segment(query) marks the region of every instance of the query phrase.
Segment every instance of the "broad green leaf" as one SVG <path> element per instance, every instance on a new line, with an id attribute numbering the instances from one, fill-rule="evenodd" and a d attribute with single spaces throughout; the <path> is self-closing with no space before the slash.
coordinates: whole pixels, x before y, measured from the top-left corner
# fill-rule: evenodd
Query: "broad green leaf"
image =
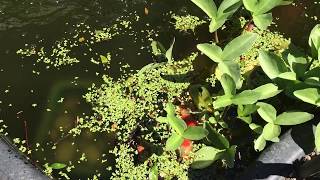
<path id="1" fill-rule="evenodd" d="M 195 153 L 195 157 L 194 161 L 191 165 L 191 168 L 196 169 L 201 169 L 205 168 L 209 166 L 215 161 L 221 158 L 221 152 L 225 151 L 224 150 L 220 150 L 213 147 L 208 146 L 204 146 L 206 147 L 203 147 Z"/>
<path id="2" fill-rule="evenodd" d="M 268 123 L 264 126 L 263 130 L 262 135 L 263 136 L 265 140 L 269 140 L 270 141 L 275 138 L 279 136 L 281 132 L 281 127 L 278 125 L 276 125 L 272 123 Z"/>
<path id="3" fill-rule="evenodd" d="M 259 108 L 254 104 L 250 104 L 246 105 L 238 105 L 237 111 L 238 115 L 244 117 L 242 116 L 247 116 L 255 112 L 257 112 L 255 111 Z"/>
<path id="4" fill-rule="evenodd" d="M 254 43 L 258 36 L 257 34 L 253 33 L 247 33 L 237 37 L 227 44 L 223 51 L 222 56 L 223 61 L 228 61 L 233 60 L 237 58 L 244 53 L 250 49 Z"/>
<path id="5" fill-rule="evenodd" d="M 295 125 L 303 123 L 308 121 L 312 119 L 313 119 L 314 115 L 306 112 L 285 112 L 277 116 L 277 117 L 274 123 L 278 125 Z"/>
<path id="6" fill-rule="evenodd" d="M 314 58 L 318 58 L 319 61 L 320 59 L 320 54 L 318 53 L 320 48 L 320 24 L 317 24 L 312 30 L 309 37 L 309 46 L 311 47 L 311 51 Z"/>
<path id="7" fill-rule="evenodd" d="M 200 140 L 207 136 L 208 135 L 208 131 L 202 127 L 200 126 L 195 126 L 193 127 L 191 126 L 187 128 L 183 134 L 183 136 L 185 139 L 194 140 Z"/>
<path id="8" fill-rule="evenodd" d="M 263 70 L 270 79 L 273 79 L 277 77 L 282 73 L 287 72 L 288 70 L 285 64 L 282 59 L 273 53 L 272 53 L 265 51 L 261 51 L 260 50 L 258 59 L 261 66 Z"/>
<path id="9" fill-rule="evenodd" d="M 269 141 L 276 143 L 280 141 L 279 137 L 276 137 L 272 139 Z"/>
<path id="10" fill-rule="evenodd" d="M 259 93 L 260 97 L 259 100 L 267 99 L 275 96 L 281 92 L 282 91 L 277 89 L 279 88 L 275 85 L 271 83 L 269 83 L 258 87 L 252 90 L 254 91 L 258 93 Z"/>
<path id="11" fill-rule="evenodd" d="M 223 74 L 225 73 L 232 77 L 236 85 L 236 88 L 239 89 L 241 88 L 242 84 L 240 71 L 240 67 L 239 64 L 234 61 L 224 61 L 219 63 L 217 68 L 219 72 L 221 72 Z"/>
<path id="12" fill-rule="evenodd" d="M 155 119 L 157 120 L 157 121 L 161 123 L 168 123 L 168 121 L 166 117 L 159 117 Z"/>
<path id="13" fill-rule="evenodd" d="M 260 96 L 259 93 L 256 92 L 251 90 L 246 90 L 242 91 L 242 92 L 238 94 L 233 97 L 232 98 L 232 103 L 238 105 L 254 104 L 255 103 L 258 101 Z"/>
<path id="14" fill-rule="evenodd" d="M 216 100 L 213 103 L 214 108 L 217 109 L 228 106 L 232 104 L 232 100 L 231 97 L 233 96 L 225 95 L 223 96 L 218 96 Z"/>
<path id="15" fill-rule="evenodd" d="M 249 116 L 239 116 L 237 117 L 246 123 L 249 124 L 252 122 L 252 118 L 250 114 Z"/>
<path id="16" fill-rule="evenodd" d="M 315 135 L 315 141 L 316 151 L 319 152 L 320 152 L 320 123 L 319 123 L 316 128 Z"/>
<path id="17" fill-rule="evenodd" d="M 62 169 L 66 167 L 66 164 L 60 163 L 54 163 L 49 166 L 50 167 L 53 169 Z"/>
<path id="18" fill-rule="evenodd" d="M 260 135 L 254 142 L 254 149 L 259 152 L 261 151 L 265 148 L 266 144 L 266 140 L 264 139 L 262 135 Z"/>
<path id="19" fill-rule="evenodd" d="M 166 113 L 167 111 L 168 116 L 172 116 L 170 115 L 175 116 L 176 112 L 175 114 L 175 106 L 171 103 L 167 103 L 166 107 L 165 108 Z"/>
<path id="20" fill-rule="evenodd" d="M 218 9 L 217 16 L 219 18 L 226 19 L 230 16 L 237 11 L 238 8 L 242 5 L 242 1 L 240 0 L 223 0 Z"/>
<path id="21" fill-rule="evenodd" d="M 306 79 L 312 77 L 320 77 L 320 67 L 316 67 L 308 71 L 304 74 L 304 78 Z"/>
<path id="22" fill-rule="evenodd" d="M 246 9 L 254 13 L 255 14 L 263 14 L 269 11 L 275 7 L 281 5 L 286 5 L 291 3 L 291 1 L 277 0 L 243 0 L 244 5 Z"/>
<path id="23" fill-rule="evenodd" d="M 197 49 L 201 51 L 201 52 L 207 56 L 212 60 L 215 62 L 220 62 L 222 61 L 221 56 L 222 58 L 222 49 L 218 46 L 214 44 L 211 44 L 205 43 L 203 44 L 199 44 L 197 45 Z"/>
<path id="24" fill-rule="evenodd" d="M 172 54 L 174 43 L 175 45 L 175 39 L 174 37 L 173 41 L 170 46 L 168 50 L 166 51 L 165 55 L 168 61 L 168 62 L 173 61 L 173 52 Z"/>
<path id="25" fill-rule="evenodd" d="M 226 149 L 230 147 L 230 145 L 228 139 L 221 134 L 212 127 L 209 123 L 205 123 L 205 128 L 207 129 L 208 133 L 207 137 L 206 138 L 211 144 L 214 147 L 218 149 Z"/>
<path id="26" fill-rule="evenodd" d="M 223 25 L 227 19 L 223 19 L 223 18 L 221 19 L 212 19 L 209 25 L 209 32 L 212 33 L 214 32 L 222 26 L 223 26 Z"/>
<path id="27" fill-rule="evenodd" d="M 280 74 L 279 74 L 277 78 L 288 80 L 294 81 L 297 80 L 297 76 L 296 73 L 292 72 L 285 72 Z"/>
<path id="28" fill-rule="evenodd" d="M 190 0 L 195 4 L 207 14 L 211 19 L 216 17 L 217 12 L 217 8 L 213 0 Z"/>
<path id="29" fill-rule="evenodd" d="M 175 116 L 174 116 L 170 115 L 172 116 L 167 116 L 167 120 L 169 124 L 174 130 L 174 131 L 180 135 L 182 135 L 185 130 L 186 128 L 187 130 L 187 125 L 184 120 L 181 119 Z"/>
<path id="30" fill-rule="evenodd" d="M 153 166 L 150 170 L 149 175 L 149 180 L 158 180 L 159 174 L 157 165 L 156 164 L 154 165 Z"/>
<path id="31" fill-rule="evenodd" d="M 310 77 L 306 79 L 305 79 L 304 83 L 308 84 L 308 85 L 320 87 L 320 77 Z"/>
<path id="32" fill-rule="evenodd" d="M 271 25 L 273 19 L 272 14 L 273 13 L 269 13 L 265 14 L 253 14 L 253 19 L 254 23 L 258 28 L 263 30 L 267 29 L 267 27 Z"/>
<path id="33" fill-rule="evenodd" d="M 230 76 L 227 74 L 223 74 L 221 77 L 220 81 L 226 95 L 235 95 L 236 91 L 236 85 L 234 81 L 231 76 Z"/>
<path id="34" fill-rule="evenodd" d="M 289 64 L 292 71 L 296 73 L 298 77 L 302 77 L 307 70 L 308 66 L 308 62 L 306 58 L 304 57 L 296 57 L 289 53 L 287 57 L 288 61 Z"/>
<path id="35" fill-rule="evenodd" d="M 173 151 L 179 148 L 179 146 L 183 143 L 184 139 L 181 135 L 174 133 L 167 139 L 166 144 L 166 151 Z"/>
<path id="36" fill-rule="evenodd" d="M 224 159 L 225 160 L 227 165 L 229 168 L 233 168 L 234 166 L 235 157 L 236 149 L 237 146 L 233 145 L 224 152 L 222 154 L 222 159 Z"/>
<path id="37" fill-rule="evenodd" d="M 305 102 L 315 105 L 320 106 L 320 101 L 319 103 L 320 97 L 320 90 L 315 88 L 308 88 L 306 89 L 305 89 L 294 91 L 294 95 L 298 98 Z"/>
<path id="38" fill-rule="evenodd" d="M 256 106 L 259 106 L 258 113 L 265 121 L 270 123 L 274 123 L 274 122 L 276 119 L 277 112 L 275 108 L 271 105 L 266 103 L 260 102 L 256 104 L 258 105 Z"/>
<path id="39" fill-rule="evenodd" d="M 258 134 L 262 134 L 263 128 L 263 127 L 257 124 L 253 123 L 249 124 L 250 129 L 257 133 Z"/>

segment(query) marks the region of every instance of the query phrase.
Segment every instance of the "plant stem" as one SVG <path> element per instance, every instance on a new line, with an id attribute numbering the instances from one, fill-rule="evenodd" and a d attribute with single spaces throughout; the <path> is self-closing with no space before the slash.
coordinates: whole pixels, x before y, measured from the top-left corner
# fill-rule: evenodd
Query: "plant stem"
<path id="1" fill-rule="evenodd" d="M 218 31 L 217 29 L 214 33 L 215 42 L 218 43 L 219 43 Z"/>

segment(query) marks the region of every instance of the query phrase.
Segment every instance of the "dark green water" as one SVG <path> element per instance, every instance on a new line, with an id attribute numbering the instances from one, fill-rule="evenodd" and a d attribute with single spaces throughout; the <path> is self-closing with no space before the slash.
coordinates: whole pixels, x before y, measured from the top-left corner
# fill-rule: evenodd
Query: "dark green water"
<path id="1" fill-rule="evenodd" d="M 176 58 L 182 57 L 195 48 L 197 42 L 205 42 L 210 36 L 207 32 L 207 27 L 201 27 L 199 36 L 196 40 L 193 34 L 182 34 L 174 30 L 173 26 L 170 22 L 170 15 L 165 15 L 170 11 L 181 15 L 190 13 L 196 15 L 204 15 L 190 1 L 182 0 L 155 0 L 151 1 L 139 0 L 40 0 L 36 1 L 28 0 L 0 0 L 0 119 L 4 120 L 8 128 L 9 137 L 25 139 L 27 134 L 30 147 L 35 147 L 38 141 L 46 150 L 37 154 L 33 159 L 39 160 L 40 164 L 44 162 L 60 162 L 77 161 L 81 156 L 80 152 L 86 152 L 88 161 L 79 163 L 73 173 L 73 178 L 82 178 L 91 177 L 98 170 L 105 177 L 107 164 L 103 167 L 96 167 L 102 159 L 101 155 L 111 149 L 113 144 L 112 137 L 99 134 L 84 133 L 76 139 L 65 135 L 67 131 L 74 126 L 77 117 L 91 115 L 90 106 L 84 102 L 82 96 L 93 83 L 100 84 L 102 74 L 107 73 L 114 77 L 118 77 L 120 73 L 120 67 L 119 62 L 128 63 L 132 69 L 138 69 L 151 62 L 152 58 L 147 37 L 147 30 L 156 32 L 158 36 L 151 36 L 168 46 L 172 38 L 176 37 L 176 45 L 174 50 Z M 81 62 L 70 66 L 46 69 L 44 63 L 36 63 L 36 57 L 23 58 L 15 53 L 26 45 L 49 48 L 58 40 L 64 39 L 71 39 L 75 32 L 87 28 L 82 26 L 78 28 L 73 25 L 81 23 L 90 25 L 92 29 L 99 29 L 110 26 L 115 23 L 117 18 L 124 16 L 129 17 L 137 14 L 141 19 L 132 25 L 132 29 L 128 30 L 109 41 L 73 48 L 70 54 Z M 294 43 L 304 47 L 307 37 L 312 27 L 320 20 L 313 20 L 304 16 L 305 13 L 320 16 L 320 5 L 314 5 L 312 1 L 304 0 L 296 6 L 283 7 L 275 9 L 275 16 L 279 17 L 278 24 L 278 29 L 292 39 Z M 90 58 L 108 52 L 112 53 L 111 69 L 107 71 L 104 66 L 91 63 Z M 52 151 L 51 147 L 58 141 L 56 149 Z M 144 14 L 146 7 L 149 11 L 148 15 Z M 58 102 L 61 98 L 65 98 L 62 103 Z M 83 36 L 88 35 L 82 31 Z M 41 73 L 36 75 L 33 71 Z M 63 130 L 58 129 L 63 126 Z"/>

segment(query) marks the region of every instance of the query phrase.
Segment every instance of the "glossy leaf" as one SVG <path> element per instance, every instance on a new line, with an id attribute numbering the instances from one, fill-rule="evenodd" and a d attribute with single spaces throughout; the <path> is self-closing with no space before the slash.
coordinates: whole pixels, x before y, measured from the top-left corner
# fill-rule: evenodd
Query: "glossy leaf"
<path id="1" fill-rule="evenodd" d="M 264 139 L 262 135 L 260 135 L 254 142 L 254 149 L 259 152 L 261 151 L 265 148 L 266 144 L 266 140 Z"/>
<path id="2" fill-rule="evenodd" d="M 278 125 L 295 125 L 303 123 L 308 121 L 312 119 L 313 119 L 314 115 L 310 114 L 306 112 L 285 112 L 277 116 L 277 117 L 274 123 Z"/>
<path id="3" fill-rule="evenodd" d="M 183 136 L 185 139 L 194 140 L 200 140 L 207 136 L 208 135 L 208 131 L 202 127 L 200 126 L 195 126 L 193 127 L 191 126 L 187 128 L 183 134 Z"/>
<path id="4" fill-rule="evenodd" d="M 320 59 L 320 55 L 319 51 L 320 47 L 320 24 L 317 24 L 312 30 L 309 37 L 309 46 L 311 47 L 311 51 L 314 58 L 318 58 L 319 61 Z"/>
<path id="5" fill-rule="evenodd" d="M 239 116 L 247 116 L 255 112 L 256 112 L 256 111 L 258 108 L 259 107 L 254 104 L 249 104 L 247 105 L 238 105 L 237 112 Z"/>
<path id="6" fill-rule="evenodd" d="M 187 127 L 187 125 L 184 120 L 181 119 L 175 116 L 171 116 L 173 115 L 169 116 L 168 115 L 167 120 L 170 125 L 174 130 L 177 133 L 181 135 L 182 135 L 184 131 Z"/>
<path id="7" fill-rule="evenodd" d="M 226 149 L 230 147 L 230 145 L 228 139 L 221 134 L 212 127 L 209 123 L 205 123 L 205 128 L 207 129 L 208 133 L 207 137 L 206 138 L 210 143 L 212 146 L 218 149 Z"/>
<path id="8" fill-rule="evenodd" d="M 265 140 L 269 140 L 269 141 L 279 136 L 281 132 L 281 127 L 278 125 L 276 125 L 272 123 L 267 123 L 264 127 L 262 133 L 262 135 Z"/>
<path id="9" fill-rule="evenodd" d="M 53 169 L 59 170 L 57 169 L 62 169 L 66 167 L 66 164 L 60 163 L 54 163 L 49 166 Z"/>
<path id="10" fill-rule="evenodd" d="M 305 89 L 294 91 L 294 96 L 295 96 L 305 102 L 315 105 L 320 106 L 320 90 L 315 88 L 309 88 Z"/>
<path id="11" fill-rule="evenodd" d="M 259 93 L 256 92 L 251 90 L 246 90 L 242 91 L 242 92 L 238 94 L 233 97 L 232 98 L 232 103 L 238 105 L 254 104 L 255 103 L 258 101 L 260 96 Z"/>
<path id="12" fill-rule="evenodd" d="M 320 123 L 319 123 L 316 128 L 315 135 L 315 141 L 316 151 L 319 152 L 320 152 Z"/>
<path id="13" fill-rule="evenodd" d="M 236 59 L 237 58 L 244 53 L 250 49 L 254 43 L 258 36 L 257 34 L 253 33 L 247 33 L 237 37 L 227 44 L 223 51 L 222 56 L 223 61 L 227 61 Z"/>
<path id="14" fill-rule="evenodd" d="M 213 147 L 208 146 L 204 146 L 206 147 L 203 147 L 195 153 L 195 157 L 194 161 L 191 165 L 191 168 L 196 169 L 201 169 L 205 168 L 209 166 L 215 161 L 221 158 L 221 152 L 225 151 L 224 150 L 220 150 Z"/>
<path id="15" fill-rule="evenodd" d="M 256 14 L 258 15 L 253 14 L 253 19 L 254 23 L 258 28 L 263 30 L 267 29 L 267 27 L 271 25 L 273 19 L 272 14 L 273 13 L 269 13 L 265 14 Z"/>
<path id="16" fill-rule="evenodd" d="M 270 123 L 274 123 L 275 119 L 276 121 L 277 112 L 275 108 L 271 105 L 266 103 L 260 102 L 256 104 L 258 105 L 256 106 L 259 106 L 258 113 L 265 121 Z"/>
<path id="17" fill-rule="evenodd" d="M 223 74 L 225 73 L 229 75 L 234 81 L 236 85 L 236 88 L 239 89 L 241 88 L 242 84 L 240 71 L 240 67 L 239 64 L 234 61 L 224 61 L 219 63 L 217 68 L 220 73 Z M 219 77 L 218 78 L 219 80 Z"/>
<path id="18" fill-rule="evenodd" d="M 218 96 L 216 100 L 213 103 L 214 108 L 217 109 L 228 106 L 232 104 L 232 96 L 226 95 L 222 96 Z"/>
<path id="19" fill-rule="evenodd" d="M 217 8 L 213 0 L 190 0 L 195 4 L 201 9 L 211 18 L 215 18 L 217 13 Z"/>
<path id="20" fill-rule="evenodd" d="M 222 61 L 221 56 L 222 58 L 222 49 L 218 46 L 214 44 L 211 44 L 205 43 L 203 44 L 199 44 L 197 45 L 197 49 L 201 51 L 201 52 L 207 56 L 212 60 L 215 62 L 220 62 Z"/>
<path id="21" fill-rule="evenodd" d="M 282 73 L 287 72 L 288 70 L 285 64 L 281 58 L 274 54 L 266 51 L 261 51 L 260 50 L 258 59 L 261 66 L 263 70 L 270 79 L 273 79 L 277 77 Z"/>
<path id="22" fill-rule="evenodd" d="M 269 83 L 258 87 L 252 90 L 254 91 L 258 93 L 259 93 L 260 97 L 259 100 L 267 99 L 275 96 L 281 92 L 282 91 L 277 89 L 279 88 L 275 85 L 271 83 Z"/>
<path id="23" fill-rule="evenodd" d="M 179 148 L 179 147 L 183 142 L 184 138 L 180 135 L 175 133 L 173 133 L 168 139 L 166 142 L 166 151 L 173 151 Z"/>
<path id="24" fill-rule="evenodd" d="M 221 77 L 220 81 L 226 95 L 235 95 L 236 91 L 236 85 L 233 79 L 230 75 L 226 74 L 223 74 Z"/>

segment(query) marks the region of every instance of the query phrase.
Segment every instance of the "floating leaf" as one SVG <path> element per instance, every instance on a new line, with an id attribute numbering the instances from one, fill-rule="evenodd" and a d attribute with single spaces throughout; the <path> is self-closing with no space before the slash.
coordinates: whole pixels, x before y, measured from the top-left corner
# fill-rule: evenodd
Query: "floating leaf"
<path id="1" fill-rule="evenodd" d="M 66 167 L 66 164 L 60 163 L 54 163 L 49 166 L 53 169 L 59 170 L 57 169 L 62 169 Z"/>
<path id="2" fill-rule="evenodd" d="M 184 139 L 181 135 L 174 133 L 173 134 L 168 139 L 166 142 L 166 151 L 173 151 L 177 149 L 178 149 L 178 147 L 182 144 Z"/>
<path id="3" fill-rule="evenodd" d="M 271 105 L 266 103 L 260 102 L 256 104 L 260 107 L 259 108 L 258 111 L 257 109 L 259 115 L 266 121 L 270 123 L 273 123 L 276 119 L 277 112 L 275 108 Z"/>
<path id="4" fill-rule="evenodd" d="M 264 127 L 262 132 L 262 136 L 263 136 L 265 140 L 269 140 L 269 141 L 279 136 L 281 132 L 281 127 L 278 125 L 276 125 L 272 123 L 267 123 Z"/>
<path id="5" fill-rule="evenodd" d="M 223 51 L 222 56 L 223 61 L 233 60 L 237 58 L 251 48 L 256 39 L 257 39 L 258 35 L 254 33 L 247 33 L 237 37 L 227 44 Z"/>
<path id="6" fill-rule="evenodd" d="M 202 127 L 198 126 L 194 126 L 194 127 L 191 126 L 187 128 L 183 134 L 183 136 L 185 139 L 194 140 L 200 140 L 207 136 L 208 135 L 208 131 Z"/>
<path id="7" fill-rule="evenodd" d="M 258 28 L 263 30 L 267 29 L 267 27 L 271 25 L 273 19 L 272 14 L 273 13 L 269 13 L 265 14 L 253 14 L 253 19 L 254 23 Z"/>
<path id="8" fill-rule="evenodd" d="M 195 169 L 201 169 L 205 168 L 209 166 L 215 161 L 221 158 L 221 152 L 225 151 L 224 150 L 220 150 L 213 147 L 208 146 L 204 146 L 206 147 L 203 147 L 195 153 L 195 157 L 194 161 L 191 165 L 192 168 Z"/>
<path id="9" fill-rule="evenodd" d="M 295 125 L 303 123 L 308 121 L 312 119 L 313 119 L 314 115 L 310 114 L 306 112 L 285 112 L 277 116 L 277 117 L 274 123 L 278 125 Z"/>

